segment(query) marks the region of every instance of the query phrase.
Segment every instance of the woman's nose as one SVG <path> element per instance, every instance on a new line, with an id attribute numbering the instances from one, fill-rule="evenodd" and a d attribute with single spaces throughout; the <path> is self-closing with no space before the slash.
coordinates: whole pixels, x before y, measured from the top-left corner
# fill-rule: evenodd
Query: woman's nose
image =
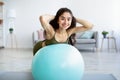
<path id="1" fill-rule="evenodd" d="M 66 25 L 68 22 L 68 20 L 66 18 L 65 21 Z"/>

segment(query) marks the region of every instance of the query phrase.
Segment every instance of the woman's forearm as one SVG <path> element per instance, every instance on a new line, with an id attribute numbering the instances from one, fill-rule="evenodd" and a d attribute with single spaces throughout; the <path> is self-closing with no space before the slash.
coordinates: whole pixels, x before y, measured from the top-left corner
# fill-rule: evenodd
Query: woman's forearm
<path id="1" fill-rule="evenodd" d="M 44 14 L 46 15 L 41 15 L 40 17 L 40 21 L 48 22 L 48 23 L 55 18 L 54 17 L 53 15 Z"/>
<path id="2" fill-rule="evenodd" d="M 76 18 L 76 22 L 82 25 L 83 27 L 91 29 L 93 26 L 93 24 L 87 21 L 82 19 Z"/>
<path id="3" fill-rule="evenodd" d="M 54 16 L 50 15 L 46 15 L 48 14 L 44 15 L 41 15 L 40 18 L 39 17 L 42 27 L 46 30 L 50 29 L 50 25 L 51 26 L 49 23 L 53 18 L 54 20 Z"/>

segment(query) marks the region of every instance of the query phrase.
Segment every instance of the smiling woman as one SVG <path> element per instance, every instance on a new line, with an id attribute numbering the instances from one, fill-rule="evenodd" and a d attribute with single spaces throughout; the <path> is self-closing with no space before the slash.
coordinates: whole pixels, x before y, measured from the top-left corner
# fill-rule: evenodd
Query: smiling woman
<path id="1" fill-rule="evenodd" d="M 85 20 L 79 19 L 74 17 L 70 9 L 66 8 L 60 8 L 56 14 L 55 16 L 51 15 L 41 15 L 40 17 L 40 21 L 46 33 L 46 40 L 38 42 L 39 43 L 35 44 L 33 51 L 34 54 L 41 48 L 45 46 L 53 44 L 68 43 L 72 36 L 76 36 L 72 34 L 74 34 L 81 31 L 85 31 L 91 29 L 93 25 L 89 22 Z M 82 25 L 83 26 L 76 26 L 76 23 L 78 23 Z M 71 39 L 71 45 L 72 43 L 73 39 L 72 41 Z"/>

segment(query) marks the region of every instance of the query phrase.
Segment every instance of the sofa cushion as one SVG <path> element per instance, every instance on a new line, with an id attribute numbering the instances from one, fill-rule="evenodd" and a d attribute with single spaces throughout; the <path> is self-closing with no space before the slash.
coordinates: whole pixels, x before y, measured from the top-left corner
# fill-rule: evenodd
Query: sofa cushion
<path id="1" fill-rule="evenodd" d="M 76 43 L 80 44 L 79 43 L 85 44 L 90 43 L 95 43 L 96 42 L 95 39 L 76 39 Z"/>
<path id="2" fill-rule="evenodd" d="M 83 39 L 88 39 L 92 38 L 94 32 L 92 31 L 86 31 L 79 37 Z"/>
<path id="3" fill-rule="evenodd" d="M 80 36 L 84 34 L 84 32 L 78 32 L 80 33 L 76 33 L 76 38 L 78 39 L 82 37 Z"/>

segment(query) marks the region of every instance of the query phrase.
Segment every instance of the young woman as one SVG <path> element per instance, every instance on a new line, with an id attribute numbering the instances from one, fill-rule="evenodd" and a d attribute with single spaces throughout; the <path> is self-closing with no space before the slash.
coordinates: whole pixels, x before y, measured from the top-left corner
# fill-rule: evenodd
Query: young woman
<path id="1" fill-rule="evenodd" d="M 89 22 L 85 20 L 79 19 L 74 17 L 70 9 L 66 8 L 60 8 L 56 14 L 56 16 L 50 15 L 44 15 L 40 16 L 40 21 L 42 25 L 43 29 L 44 28 L 46 36 L 46 40 L 38 42 L 34 47 L 33 50 L 33 55 L 41 48 L 45 46 L 53 44 L 68 43 L 72 43 L 72 40 L 70 40 L 70 42 L 69 42 L 69 39 L 70 38 L 73 36 L 75 36 L 75 33 L 88 30 L 92 28 L 93 24 L 92 24 Z M 81 24 L 81 26 L 76 26 L 76 22 L 77 23 Z"/>

